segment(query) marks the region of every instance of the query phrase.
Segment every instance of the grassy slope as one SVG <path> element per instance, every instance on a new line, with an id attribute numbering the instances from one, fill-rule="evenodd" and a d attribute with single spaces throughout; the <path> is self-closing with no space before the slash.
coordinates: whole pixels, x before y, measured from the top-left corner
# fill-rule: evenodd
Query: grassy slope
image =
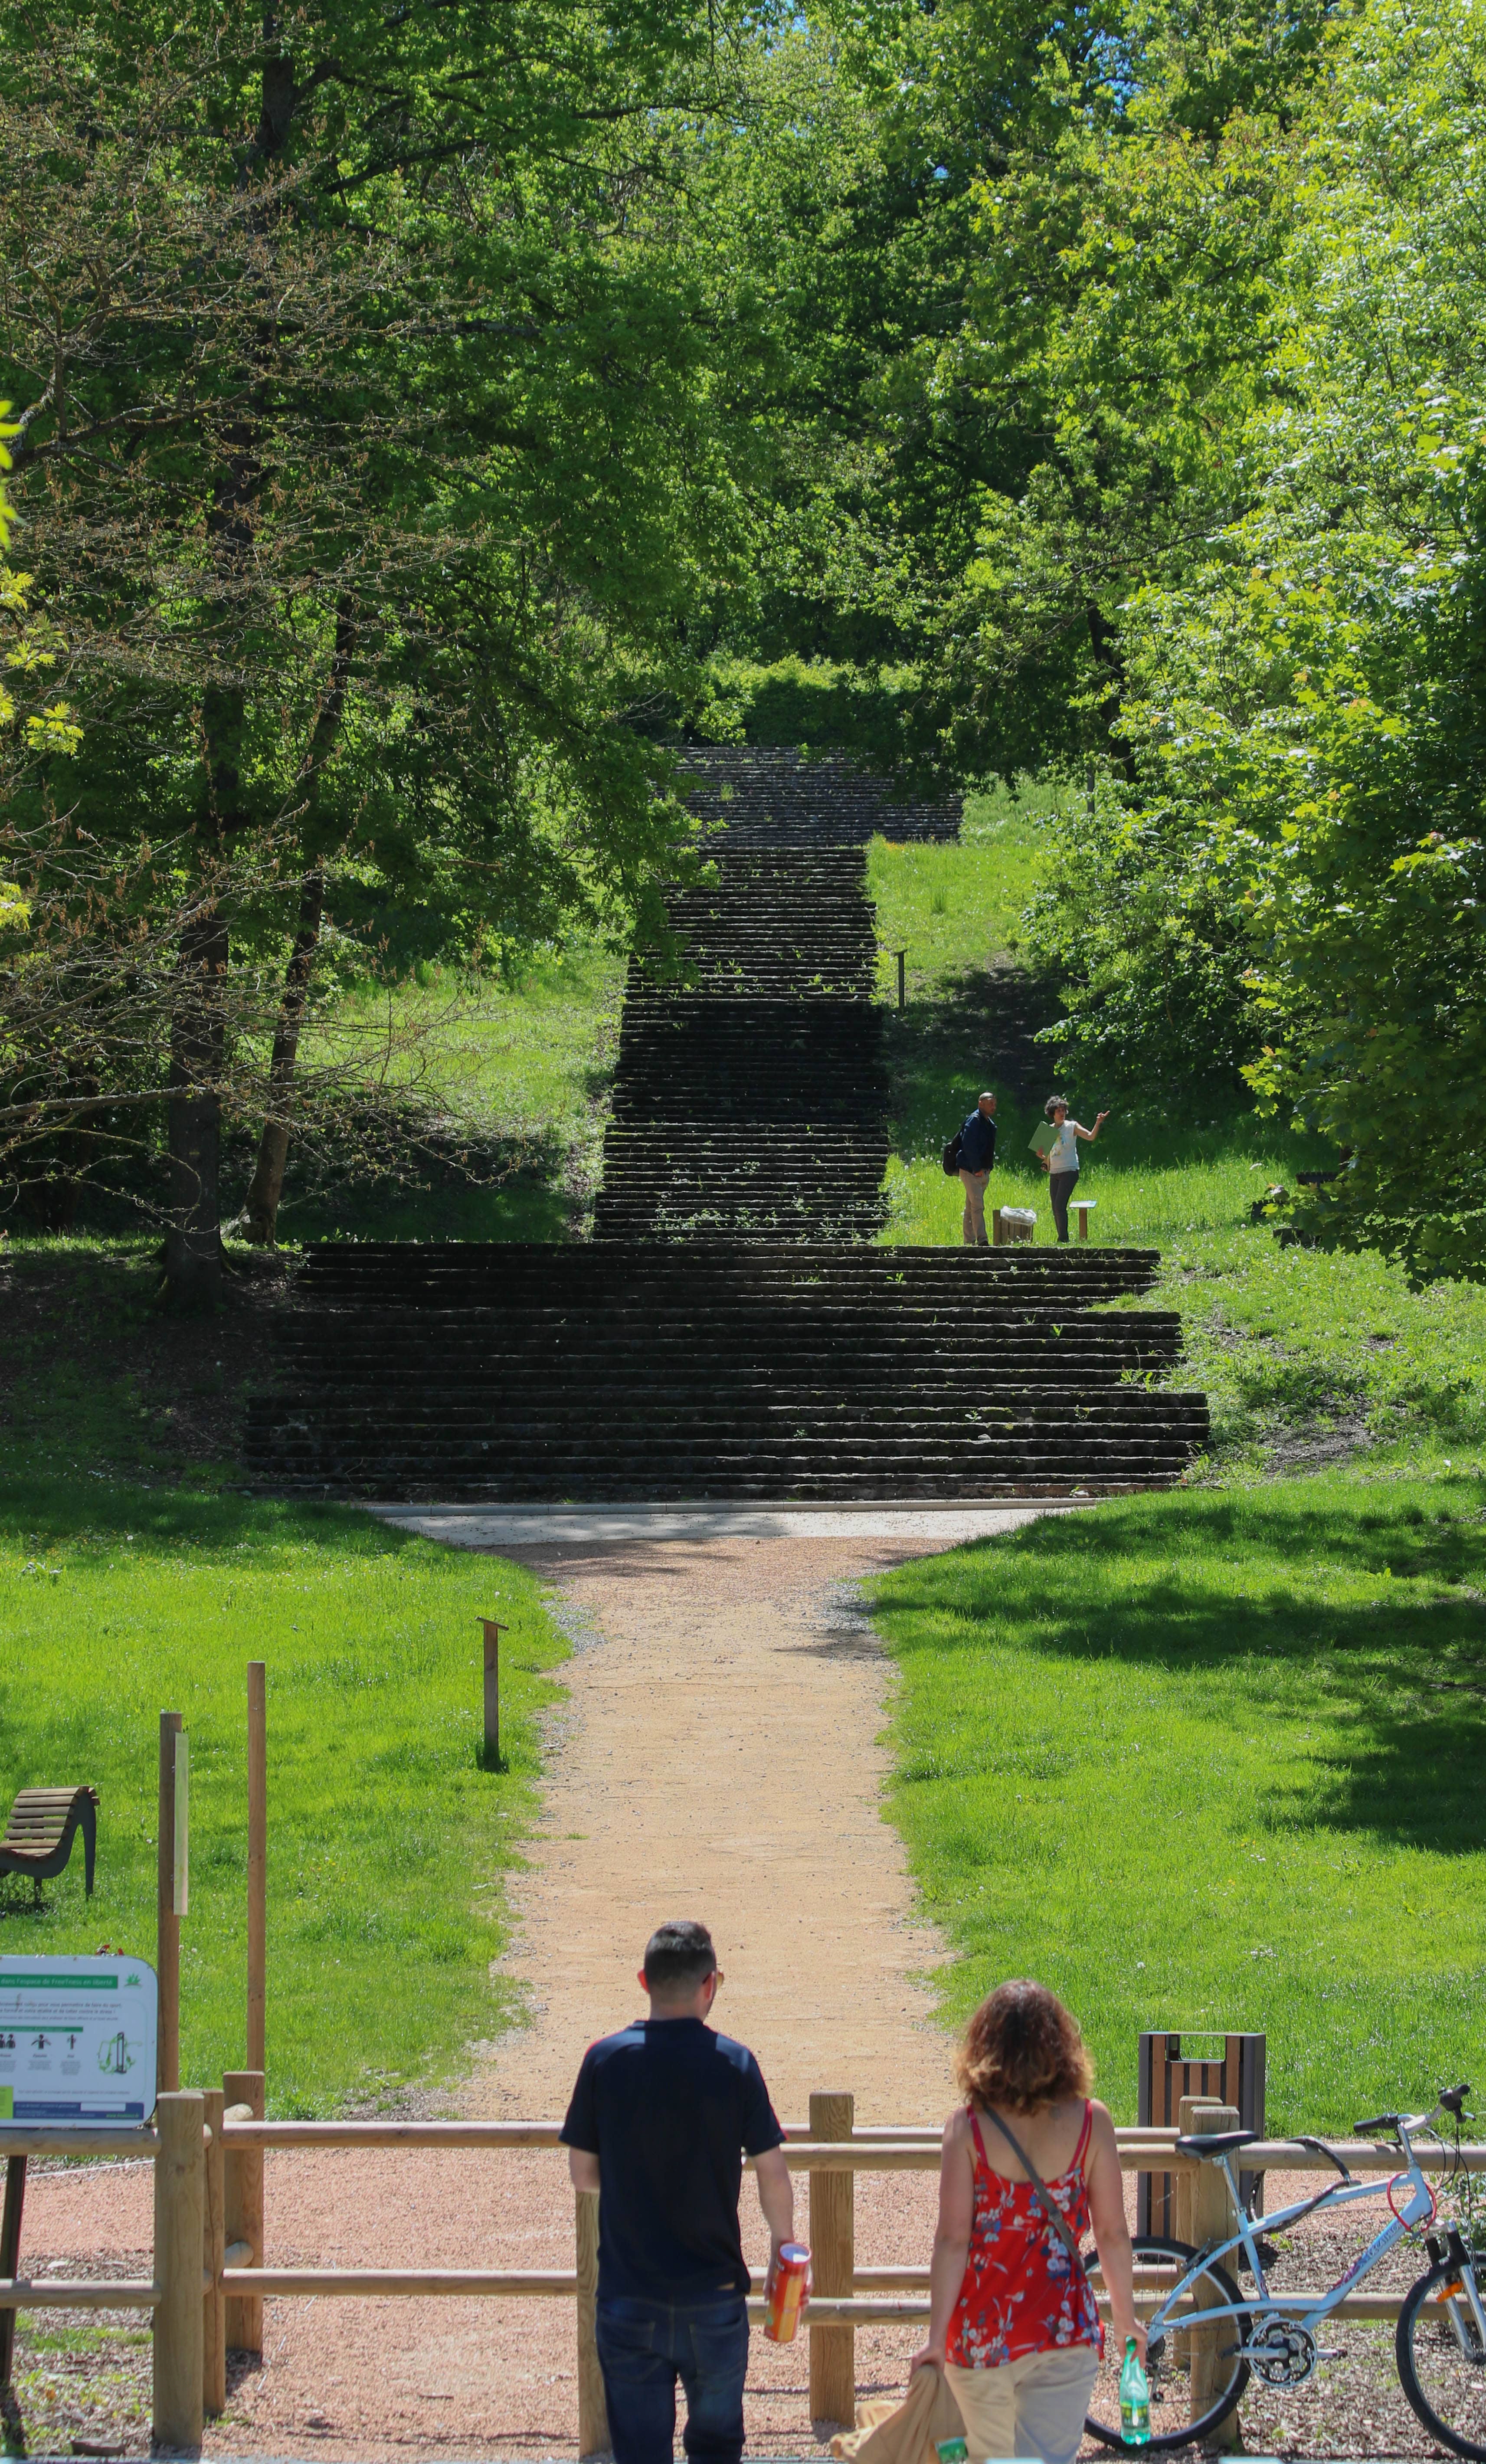
<path id="1" fill-rule="evenodd" d="M 161 1318 L 149 1304 L 156 1272 L 144 1258 L 50 1243 L 11 1263 L 5 1287 L 4 1418 L 0 1424 L 0 1580 L 7 1608 L 0 1668 L 0 1797 L 25 1785 L 90 1780 L 101 1793 L 98 1892 L 83 1900 L 80 1849 L 33 1914 L 29 1884 L 0 1881 L 0 1936 L 8 1951 L 93 1949 L 103 1939 L 148 1954 L 154 1932 L 154 1826 L 158 1712 L 180 1708 L 192 1736 L 192 1883 L 183 1959 L 185 2078 L 207 2080 L 243 2060 L 246 1661 L 262 1657 L 269 1671 L 271 1764 L 269 2071 L 272 2107 L 301 2112 L 382 2100 L 407 2082 L 434 2083 L 460 2068 L 464 2047 L 510 2022 L 513 1993 L 488 1972 L 504 1941 L 502 1886 L 535 1802 L 538 1709 L 557 1693 L 548 1674 L 564 1655 L 535 1579 L 512 1564 L 400 1536 L 352 1509 L 251 1501 L 227 1491 L 242 1386 L 261 1379 L 278 1294 L 252 1286 L 208 1329 Z M 502 1646 L 504 1771 L 481 1771 L 482 1613 L 511 1623 Z"/>
<path id="2" fill-rule="evenodd" d="M 1486 1485 L 1475 1479 L 1366 1486 L 1330 1476 L 1254 1491 L 1185 1492 L 1124 1503 L 899 1569 L 877 1583 L 878 1618 L 903 1671 L 893 1805 L 928 1905 L 961 1955 L 945 1983 L 947 2014 L 957 2019 L 1003 1974 L 1038 1973 L 1080 2013 L 1117 2113 L 1134 2119 L 1135 2035 L 1142 2027 L 1265 2028 L 1269 2036 L 1270 2120 L 1278 2126 L 1344 2129 L 1362 2109 L 1428 2101 L 1445 2077 L 1477 2077 L 1486 2047 L 1486 1849 L 1478 1780 L 1486 1731 L 1480 1593 L 1486 1586 Z"/>
<path id="3" fill-rule="evenodd" d="M 1117 2111 L 1134 2117 L 1135 2035 L 1146 2026 L 1268 2029 L 1271 2117 L 1278 2125 L 1344 2127 L 1362 2107 L 1418 2096 L 1482 2060 L 1484 1818 L 1477 1789 L 1486 1675 L 1480 1596 L 1486 1590 L 1486 1291 L 1457 1285 L 1416 1295 L 1385 1263 L 1282 1248 L 1248 1213 L 1263 1183 L 1322 1158 L 1271 1126 L 1239 1117 L 1176 1126 L 1119 1106 L 1086 1168 L 1098 1237 L 1161 1247 L 1164 1266 L 1150 1305 L 1181 1310 L 1189 1356 L 1181 1379 L 1205 1386 L 1213 1406 L 1214 1452 L 1189 1490 L 1119 1504 L 899 1570 L 876 1585 L 879 1621 L 902 1669 L 893 1802 L 927 1904 L 961 1954 L 944 1980 L 947 2015 L 958 2019 L 1001 1973 L 1038 1972 L 1067 1994 L 1088 2030 Z M 1028 1031 L 1056 1009 L 1026 976 L 1014 921 L 1038 863 L 1036 821 L 1002 804 L 972 815 L 965 849 L 873 848 L 884 941 L 922 952 L 907 1016 L 888 1022 L 897 1092 L 890 1242 L 957 1240 L 961 1193 L 940 1171 L 938 1149 L 986 1082 L 1001 1096 L 1000 1201 L 1034 1203 L 1048 1237 L 1045 1184 L 1025 1145 L 1052 1078 Z M 1008 1042 L 1004 1015 L 1020 1001 L 1028 1015 Z"/>
<path id="4" fill-rule="evenodd" d="M 289 1242 L 347 1233 L 382 1239 L 559 1240 L 581 1235 L 598 1182 L 603 1115 L 616 1043 L 625 960 L 597 945 L 577 945 L 532 961 L 513 982 L 470 984 L 436 967 L 425 967 L 391 995 L 390 1011 L 397 1049 L 393 1074 L 425 1104 L 472 1139 L 476 1179 L 447 1170 L 349 1187 L 309 1173 L 292 1157 L 279 1229 Z M 345 1014 L 370 1031 L 388 1009 L 386 994 L 347 997 Z"/>

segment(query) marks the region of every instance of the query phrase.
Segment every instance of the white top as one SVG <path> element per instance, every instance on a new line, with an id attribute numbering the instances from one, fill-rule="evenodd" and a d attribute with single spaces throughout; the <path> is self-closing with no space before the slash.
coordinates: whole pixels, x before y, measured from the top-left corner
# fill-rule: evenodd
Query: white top
<path id="1" fill-rule="evenodd" d="M 1048 1168 L 1051 1173 L 1077 1173 L 1080 1169 L 1077 1139 L 1073 1121 L 1070 1116 L 1056 1130 L 1053 1144 L 1048 1153 Z"/>

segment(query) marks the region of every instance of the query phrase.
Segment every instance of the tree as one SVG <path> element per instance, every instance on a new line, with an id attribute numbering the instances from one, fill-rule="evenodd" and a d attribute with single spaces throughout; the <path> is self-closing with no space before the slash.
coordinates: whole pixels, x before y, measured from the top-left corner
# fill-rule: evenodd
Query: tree
<path id="1" fill-rule="evenodd" d="M 73 803 L 79 828 L 125 855 L 168 839 L 196 886 L 240 880 L 231 932 L 220 897 L 186 898 L 172 1017 L 168 1275 L 179 1297 L 213 1299 L 220 1286 L 220 1140 L 233 967 L 284 966 L 251 1220 L 272 1240 L 303 1020 L 327 923 L 413 895 L 428 938 L 451 953 L 544 931 L 573 913 L 657 914 L 656 880 L 688 844 L 665 755 L 627 721 L 694 672 L 685 615 L 740 566 L 746 526 L 714 416 L 715 368 L 736 335 L 699 275 L 670 191 L 676 123 L 714 100 L 725 72 L 701 13 L 673 5 L 574 11 L 529 1 L 418 19 L 339 11 L 159 34 L 145 14 L 78 12 L 42 36 L 17 22 L 0 140 L 8 255 L 0 322 L 23 404 L 15 464 L 35 559 L 67 633 L 69 685 L 87 726 Z"/>

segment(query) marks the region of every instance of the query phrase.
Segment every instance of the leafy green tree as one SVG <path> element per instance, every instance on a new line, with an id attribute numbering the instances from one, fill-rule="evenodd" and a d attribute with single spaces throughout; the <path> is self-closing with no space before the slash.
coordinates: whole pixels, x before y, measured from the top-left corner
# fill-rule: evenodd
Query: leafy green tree
<path id="1" fill-rule="evenodd" d="M 324 946 L 411 902 L 424 946 L 467 957 L 596 916 L 654 922 L 657 880 L 688 844 L 665 754 L 633 721 L 696 674 L 687 620 L 746 562 L 744 502 L 718 413 L 719 373 L 745 337 L 678 213 L 676 165 L 686 130 L 727 93 L 732 28 L 723 14 L 661 0 L 615 11 L 523 1 L 448 13 L 343 9 L 153 22 L 148 11 L 77 10 L 11 24 L 0 124 L 0 333 L 20 410 L 15 463 L 29 546 L 68 642 L 68 688 L 86 722 L 73 823 L 144 884 L 133 853 L 171 844 L 171 911 L 184 917 L 169 1001 L 167 1272 L 179 1296 L 213 1298 L 220 1285 L 222 1111 L 255 1056 L 233 1019 L 232 971 L 282 968 L 251 1228 L 273 1239 L 302 1025 Z"/>

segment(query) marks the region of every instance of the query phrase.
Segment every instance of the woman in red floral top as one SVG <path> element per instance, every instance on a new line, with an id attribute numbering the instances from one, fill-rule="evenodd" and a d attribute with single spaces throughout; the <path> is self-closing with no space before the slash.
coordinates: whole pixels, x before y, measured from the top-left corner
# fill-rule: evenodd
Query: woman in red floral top
<path id="1" fill-rule="evenodd" d="M 911 2365 L 943 2365 L 965 2422 L 971 2464 L 992 2457 L 1040 2456 L 1046 2464 L 1070 2464 L 1078 2450 L 1104 2343 L 1093 2294 L 994 2118 L 1003 2118 L 1080 2243 L 1092 2228 L 1118 2341 L 1133 2334 L 1144 2354 L 1145 2331 L 1134 2317 L 1131 2250 L 1114 2127 L 1106 2107 L 1088 2096 L 1093 2071 L 1073 2017 L 1048 1990 L 1027 1980 L 1002 1984 L 972 2017 L 956 2059 L 956 2077 L 968 2101 L 945 2125 L 939 2215 L 930 2272 L 931 2314 L 929 2341 Z"/>

